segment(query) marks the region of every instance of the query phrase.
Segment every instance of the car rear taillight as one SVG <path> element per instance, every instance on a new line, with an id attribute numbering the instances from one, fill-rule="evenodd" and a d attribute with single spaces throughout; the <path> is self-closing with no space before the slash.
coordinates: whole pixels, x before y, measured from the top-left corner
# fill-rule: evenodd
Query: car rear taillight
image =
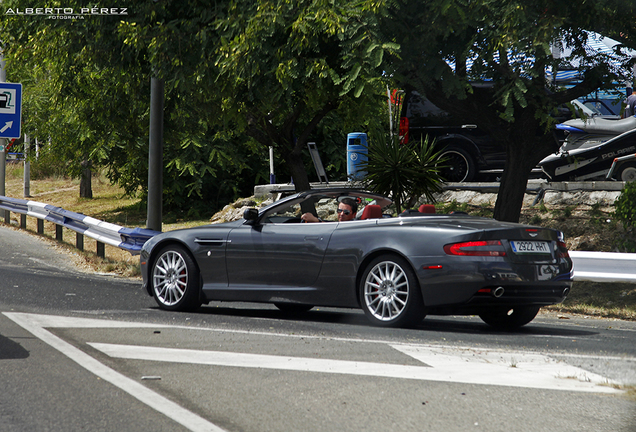
<path id="1" fill-rule="evenodd" d="M 492 240 L 488 241 L 471 241 L 445 245 L 443 250 L 449 255 L 472 256 L 506 256 L 504 248 L 500 241 L 496 240 Z"/>
<path id="2" fill-rule="evenodd" d="M 400 143 L 405 144 L 409 142 L 409 119 L 406 117 L 401 117 L 400 120 L 399 127 L 399 131 Z"/>
<path id="3" fill-rule="evenodd" d="M 558 241 L 557 244 L 557 257 L 560 258 L 569 258 L 569 253 L 566 244 L 562 241 Z"/>

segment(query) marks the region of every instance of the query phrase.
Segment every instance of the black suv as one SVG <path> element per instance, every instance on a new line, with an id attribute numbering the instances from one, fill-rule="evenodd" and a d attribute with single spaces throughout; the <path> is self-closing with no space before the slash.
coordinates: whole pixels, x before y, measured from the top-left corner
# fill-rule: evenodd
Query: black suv
<path id="1" fill-rule="evenodd" d="M 436 147 L 443 150 L 443 154 L 447 159 L 448 168 L 442 172 L 442 176 L 449 182 L 466 182 L 474 180 L 494 180 L 501 176 L 505 165 L 506 152 L 504 147 L 494 142 L 490 136 L 475 125 L 461 122 L 454 118 L 448 113 L 414 91 L 405 99 L 400 122 L 400 129 L 399 133 L 403 142 L 419 140 L 428 135 L 430 139 L 435 139 Z M 601 114 L 590 106 L 573 99 L 570 106 L 564 105 L 559 107 L 556 119 L 559 124 L 573 117 L 573 111 L 589 118 Z M 555 153 L 565 137 L 560 131 L 555 130 Z M 541 176 L 541 170 L 537 167 L 533 172 L 532 176 Z"/>
<path id="2" fill-rule="evenodd" d="M 444 149 L 443 154 L 447 159 L 448 168 L 441 174 L 449 182 L 465 182 L 477 179 L 487 179 L 491 177 L 495 177 L 503 171 L 506 154 L 503 147 L 494 143 L 488 134 L 478 128 L 473 124 L 467 124 L 457 120 L 414 91 L 410 93 L 404 102 L 403 115 L 400 121 L 400 134 L 403 138 L 403 142 L 419 140 L 428 135 L 429 139 L 435 139 L 436 147 Z"/>

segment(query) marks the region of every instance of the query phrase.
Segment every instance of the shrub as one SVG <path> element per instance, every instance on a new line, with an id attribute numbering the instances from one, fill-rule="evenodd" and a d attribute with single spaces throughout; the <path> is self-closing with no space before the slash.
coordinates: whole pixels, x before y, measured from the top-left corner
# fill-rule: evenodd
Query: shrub
<path id="1" fill-rule="evenodd" d="M 622 223 L 626 231 L 626 235 L 623 239 L 621 246 L 628 252 L 636 252 L 636 197 L 636 182 L 630 182 L 625 185 L 623 190 L 615 202 L 615 218 Z"/>
<path id="2" fill-rule="evenodd" d="M 386 138 L 382 136 L 372 139 L 368 147 L 368 160 L 361 164 L 361 169 L 367 172 L 364 182 L 365 187 L 372 191 L 391 196 L 395 204 L 398 215 L 405 208 L 414 205 L 421 196 L 425 195 L 429 201 L 435 202 L 433 194 L 441 191 L 442 178 L 440 174 L 444 161 L 440 159 L 440 152 L 434 151 L 434 146 L 427 138 L 418 143 L 402 144 L 397 137 Z"/>

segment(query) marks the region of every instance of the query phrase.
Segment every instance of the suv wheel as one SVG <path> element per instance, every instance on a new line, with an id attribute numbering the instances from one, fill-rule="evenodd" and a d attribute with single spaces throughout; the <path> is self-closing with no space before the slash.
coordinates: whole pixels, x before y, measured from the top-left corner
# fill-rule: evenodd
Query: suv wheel
<path id="1" fill-rule="evenodd" d="M 441 176 L 448 182 L 467 182 L 472 180 L 475 176 L 476 172 L 475 163 L 471 155 L 465 150 L 461 148 L 453 146 L 448 146 L 442 153 L 440 157 L 447 159 L 444 163 L 445 167 L 441 171 Z"/>

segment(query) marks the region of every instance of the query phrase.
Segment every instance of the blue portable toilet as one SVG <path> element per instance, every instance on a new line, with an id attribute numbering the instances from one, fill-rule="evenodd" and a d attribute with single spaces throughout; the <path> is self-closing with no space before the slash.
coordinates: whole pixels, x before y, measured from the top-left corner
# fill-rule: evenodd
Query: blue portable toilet
<path id="1" fill-rule="evenodd" d="M 350 180 L 360 180 L 364 178 L 366 174 L 366 171 L 361 171 L 360 164 L 367 161 L 368 150 L 367 135 L 366 133 L 349 133 L 347 136 L 347 178 Z"/>

